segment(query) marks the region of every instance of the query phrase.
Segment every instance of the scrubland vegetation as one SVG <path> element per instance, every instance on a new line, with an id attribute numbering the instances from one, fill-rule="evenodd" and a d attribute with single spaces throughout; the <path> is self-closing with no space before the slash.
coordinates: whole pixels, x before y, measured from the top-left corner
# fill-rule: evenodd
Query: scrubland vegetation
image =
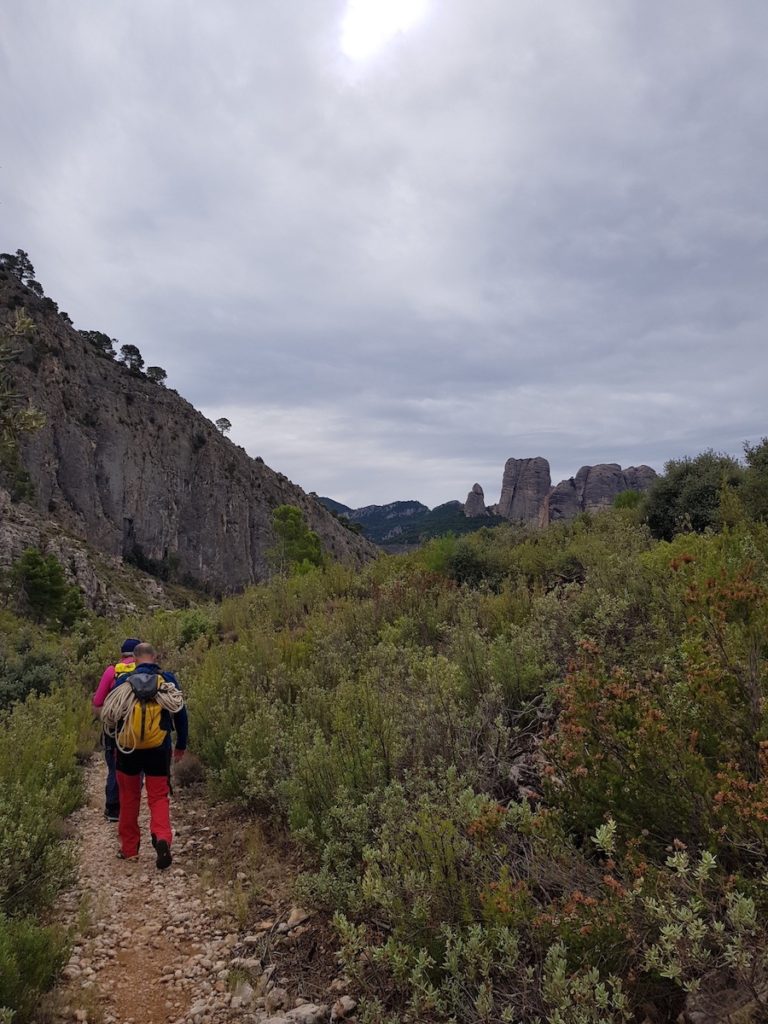
<path id="1" fill-rule="evenodd" d="M 31 1020 L 40 991 L 49 987 L 66 958 L 66 936 L 43 923 L 58 891 L 70 876 L 73 864 L 73 846 L 63 838 L 62 820 L 81 800 L 81 782 L 78 759 L 91 754 L 94 743 L 88 710 L 82 699 L 83 693 L 60 650 L 35 629 L 7 613 L 2 616 L 2 648 L 0 666 L 0 746 L 0 1006 L 15 1009 L 14 1020 Z"/>
<path id="2" fill-rule="evenodd" d="M 222 602 L 130 621 L 122 631 L 151 638 L 184 684 L 191 711 L 191 746 L 203 760 L 210 796 L 272 819 L 304 851 L 299 896 L 333 915 L 343 964 L 364 997 L 362 1019 L 370 1023 L 550 1021 L 560 1024 L 676 1019 L 685 1004 L 715 1006 L 723 994 L 754 1003 L 761 1020 L 768 1002 L 768 736 L 764 691 L 768 606 L 768 529 L 762 504 L 760 449 L 753 449 L 754 474 L 724 488 L 720 468 L 697 490 L 682 462 L 681 488 L 659 492 L 674 507 L 666 540 L 653 538 L 648 507 L 639 502 L 537 532 L 507 526 L 435 540 L 414 555 L 382 558 L 358 574 L 334 565 L 311 567 Z M 25 956 L 46 970 L 33 984 L 41 987 L 55 969 L 58 938 L 37 922 L 66 865 L 54 824 L 77 800 L 76 750 L 84 743 L 86 693 L 115 650 L 115 625 L 88 619 L 57 644 L 9 615 L 5 644 L 6 701 L 40 690 L 4 713 L 0 751 L 0 955 L 23 974 Z M 0 1002 L 21 1010 L 11 971 Z M 706 511 L 694 525 L 686 501 Z M 37 872 L 41 884 L 22 887 Z"/>

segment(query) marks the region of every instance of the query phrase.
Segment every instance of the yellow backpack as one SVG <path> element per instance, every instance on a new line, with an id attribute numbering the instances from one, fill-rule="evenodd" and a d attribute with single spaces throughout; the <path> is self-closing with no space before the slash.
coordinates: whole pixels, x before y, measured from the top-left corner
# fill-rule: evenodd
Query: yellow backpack
<path id="1" fill-rule="evenodd" d="M 130 686 L 136 698 L 136 702 L 122 725 L 118 737 L 119 745 L 128 749 L 141 750 L 155 748 L 163 744 L 168 734 L 167 730 L 162 727 L 161 717 L 163 710 L 156 700 L 158 687 L 164 685 L 164 679 L 156 674 L 132 672 L 120 685 Z"/>

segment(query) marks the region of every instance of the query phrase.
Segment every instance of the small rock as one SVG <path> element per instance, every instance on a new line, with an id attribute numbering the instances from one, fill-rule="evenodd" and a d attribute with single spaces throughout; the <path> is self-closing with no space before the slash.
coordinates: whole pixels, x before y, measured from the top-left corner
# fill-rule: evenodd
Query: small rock
<path id="1" fill-rule="evenodd" d="M 289 930 L 301 924 L 305 921 L 308 920 L 311 915 L 310 913 L 299 907 L 294 907 L 291 912 L 286 923 Z"/>
<path id="2" fill-rule="evenodd" d="M 288 1003 L 288 992 L 283 988 L 275 987 L 268 992 L 265 999 L 265 1006 L 267 1011 L 271 1012 L 275 1010 L 282 1009 L 286 1007 Z"/>
<path id="3" fill-rule="evenodd" d="M 310 1003 L 306 1003 L 288 1012 L 286 1016 L 289 1020 L 295 1024 L 318 1024 L 327 1019 L 328 1007 L 325 1005 L 317 1005 Z"/>
<path id="4" fill-rule="evenodd" d="M 255 994 L 252 986 L 247 981 L 241 981 L 236 986 L 233 993 L 233 999 L 238 997 L 241 1005 L 246 1006 L 252 1002 Z"/>
<path id="5" fill-rule="evenodd" d="M 355 1009 L 357 1005 L 356 1001 L 348 995 L 342 995 L 334 1004 L 331 1011 L 331 1021 L 341 1020 L 349 1016 Z"/>

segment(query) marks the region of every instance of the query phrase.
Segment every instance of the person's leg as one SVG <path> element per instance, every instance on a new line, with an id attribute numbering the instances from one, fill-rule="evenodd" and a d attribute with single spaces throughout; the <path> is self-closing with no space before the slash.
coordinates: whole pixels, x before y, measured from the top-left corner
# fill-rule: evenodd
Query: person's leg
<path id="1" fill-rule="evenodd" d="M 145 779 L 150 815 L 150 821 L 151 833 L 157 841 L 165 840 L 170 846 L 173 836 L 170 820 L 168 777 L 151 776 L 147 775 Z"/>
<path id="2" fill-rule="evenodd" d="M 120 809 L 118 830 L 123 858 L 138 856 L 140 840 L 140 833 L 138 820 L 139 814 L 141 790 L 139 774 L 127 774 L 118 768 L 116 772 L 120 799 Z"/>
<path id="3" fill-rule="evenodd" d="M 119 811 L 120 803 L 116 772 L 116 748 L 114 745 L 107 743 L 104 749 L 105 759 L 107 766 L 107 778 L 105 788 L 105 816 L 111 820 L 117 820 L 119 816 Z"/>
<path id="4" fill-rule="evenodd" d="M 169 791 L 169 766 L 170 750 L 164 747 L 145 753 L 144 762 L 144 780 L 149 808 L 152 839 L 157 855 L 156 863 L 158 868 L 163 869 L 170 866 L 172 859 L 170 849 L 173 836 L 170 820 Z"/>

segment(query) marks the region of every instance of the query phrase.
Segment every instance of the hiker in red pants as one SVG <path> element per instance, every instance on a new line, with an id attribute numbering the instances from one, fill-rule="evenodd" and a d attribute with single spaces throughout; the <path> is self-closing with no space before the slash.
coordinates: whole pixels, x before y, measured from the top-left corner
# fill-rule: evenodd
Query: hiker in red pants
<path id="1" fill-rule="evenodd" d="M 122 708 L 125 714 L 115 729 L 118 747 L 116 768 L 120 799 L 118 831 L 120 839 L 119 859 L 132 860 L 138 857 L 141 835 L 138 821 L 141 797 L 141 773 L 144 777 L 150 814 L 151 840 L 156 852 L 156 865 L 160 870 L 169 867 L 172 861 L 171 848 L 173 835 L 170 822 L 169 785 L 171 759 L 178 760 L 183 757 L 187 745 L 188 721 L 179 684 L 173 673 L 161 671 L 156 650 L 149 644 L 143 643 L 137 646 L 134 653 L 136 664 L 132 672 L 120 677 L 105 707 L 106 717 L 116 718 Z M 176 731 L 176 748 L 172 748 L 171 731 Z"/>

